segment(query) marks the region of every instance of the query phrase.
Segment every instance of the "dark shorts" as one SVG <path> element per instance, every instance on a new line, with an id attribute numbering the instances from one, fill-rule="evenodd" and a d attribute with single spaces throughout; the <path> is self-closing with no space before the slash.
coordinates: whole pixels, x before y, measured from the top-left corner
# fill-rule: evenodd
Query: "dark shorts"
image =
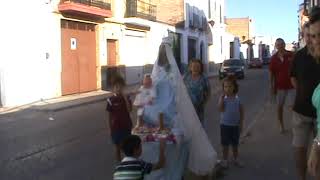
<path id="1" fill-rule="evenodd" d="M 120 145 L 125 138 L 130 135 L 131 135 L 131 130 L 122 130 L 120 131 L 116 131 L 112 133 L 111 132 L 111 136 L 113 144 Z"/>
<path id="2" fill-rule="evenodd" d="M 221 142 L 222 146 L 227 146 L 231 145 L 233 146 L 237 146 L 239 145 L 240 131 L 239 126 L 233 126 L 221 125 L 220 128 L 221 138 Z"/>

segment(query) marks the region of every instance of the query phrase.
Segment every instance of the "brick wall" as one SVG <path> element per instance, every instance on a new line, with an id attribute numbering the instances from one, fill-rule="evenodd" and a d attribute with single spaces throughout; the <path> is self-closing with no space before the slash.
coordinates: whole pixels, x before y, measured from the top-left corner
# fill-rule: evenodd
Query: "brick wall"
<path id="1" fill-rule="evenodd" d="M 154 4 L 158 5 L 157 6 L 157 21 L 166 23 L 172 25 L 176 25 L 176 24 L 181 22 L 184 21 L 184 0 L 153 0 Z"/>
<path id="2" fill-rule="evenodd" d="M 250 34 L 249 29 L 250 19 L 248 18 L 226 18 L 227 29 L 227 33 L 228 32 L 236 36 L 238 36 L 241 41 L 245 41 L 248 40 Z M 245 39 L 242 38 L 245 36 Z"/>

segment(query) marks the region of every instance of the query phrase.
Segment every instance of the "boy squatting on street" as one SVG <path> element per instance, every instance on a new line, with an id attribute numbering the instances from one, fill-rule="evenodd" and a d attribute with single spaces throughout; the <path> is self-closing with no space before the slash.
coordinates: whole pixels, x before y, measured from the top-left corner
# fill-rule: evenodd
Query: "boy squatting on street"
<path id="1" fill-rule="evenodd" d="M 142 153 L 142 146 L 140 137 L 135 135 L 129 135 L 123 142 L 121 148 L 124 153 L 126 157 L 124 157 L 120 164 L 116 167 L 115 171 L 114 176 L 113 175 L 114 180 L 143 180 L 145 175 L 151 173 L 151 171 L 160 169 L 164 167 L 165 163 L 165 147 L 166 143 L 165 139 L 160 139 L 159 152 L 159 158 L 158 163 L 154 164 L 148 163 L 144 161 L 139 159 Z"/>

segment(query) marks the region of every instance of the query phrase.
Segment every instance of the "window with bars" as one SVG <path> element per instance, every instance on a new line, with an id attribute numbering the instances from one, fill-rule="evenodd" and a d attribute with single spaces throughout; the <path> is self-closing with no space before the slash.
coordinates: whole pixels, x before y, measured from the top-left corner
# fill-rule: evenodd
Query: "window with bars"
<path id="1" fill-rule="evenodd" d="M 61 3 L 64 3 L 68 2 L 83 4 L 89 6 L 97 7 L 102 9 L 111 10 L 111 0 L 61 0 Z"/>
<path id="2" fill-rule="evenodd" d="M 93 31 L 91 32 L 95 31 L 95 25 L 93 24 L 91 24 L 79 22 L 64 20 L 62 21 L 61 22 L 61 27 L 67 29 L 79 30 L 86 31 Z"/>
<path id="3" fill-rule="evenodd" d="M 126 3 L 126 17 L 139 17 L 151 20 L 156 20 L 156 5 L 153 4 L 153 0 L 127 0 Z"/>

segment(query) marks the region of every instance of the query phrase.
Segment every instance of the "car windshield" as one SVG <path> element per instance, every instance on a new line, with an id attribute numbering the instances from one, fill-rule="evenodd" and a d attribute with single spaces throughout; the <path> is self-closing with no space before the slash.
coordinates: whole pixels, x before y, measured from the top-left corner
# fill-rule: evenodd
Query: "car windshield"
<path id="1" fill-rule="evenodd" d="M 224 66 L 242 66 L 243 64 L 244 63 L 240 60 L 234 59 L 236 60 L 225 60 L 223 63 Z"/>

